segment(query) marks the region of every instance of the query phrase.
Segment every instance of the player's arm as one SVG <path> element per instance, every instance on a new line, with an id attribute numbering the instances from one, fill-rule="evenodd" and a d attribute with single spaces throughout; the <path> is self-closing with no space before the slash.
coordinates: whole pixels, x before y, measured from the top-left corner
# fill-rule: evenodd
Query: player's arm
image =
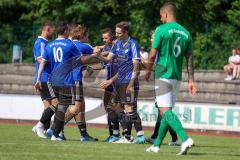
<path id="1" fill-rule="evenodd" d="M 102 81 L 100 84 L 100 88 L 103 89 L 105 89 L 106 88 L 118 79 L 118 73 L 114 75 L 111 79 Z"/>
<path id="2" fill-rule="evenodd" d="M 151 74 L 152 71 L 154 66 L 154 62 L 157 54 L 157 49 L 156 48 L 152 48 L 148 57 L 148 61 L 146 65 L 147 70 L 146 73 L 145 79 L 148 81 L 149 81 Z"/>
<path id="3" fill-rule="evenodd" d="M 42 59 L 42 63 L 41 61 L 38 71 L 38 75 L 37 80 L 34 87 L 36 90 L 40 90 L 41 88 L 41 76 L 44 69 L 45 65 L 47 62 L 46 60 Z"/>
<path id="4" fill-rule="evenodd" d="M 191 52 L 187 52 L 189 53 L 185 54 L 185 56 L 187 64 L 188 82 L 189 81 L 188 85 L 189 93 L 190 95 L 194 95 L 196 92 L 196 87 L 194 83 L 194 74 L 193 59 L 193 54 Z"/>

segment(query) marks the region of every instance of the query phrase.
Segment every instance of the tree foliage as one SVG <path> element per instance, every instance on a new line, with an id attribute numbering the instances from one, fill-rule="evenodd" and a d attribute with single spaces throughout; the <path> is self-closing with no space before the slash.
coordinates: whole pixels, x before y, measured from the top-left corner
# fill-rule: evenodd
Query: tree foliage
<path id="1" fill-rule="evenodd" d="M 102 44 L 100 32 L 102 28 L 109 27 L 114 28 L 116 23 L 123 20 L 131 22 L 131 35 L 136 38 L 140 45 L 149 51 L 150 47 L 150 31 L 160 25 L 159 8 L 166 0 L 77 0 L 31 0 L 30 2 L 27 0 L 0 0 L 0 7 L 1 11 L 0 20 L 0 31 L 1 35 L 0 42 L 0 63 L 6 63 L 11 61 L 12 45 L 17 43 L 23 45 L 24 55 L 24 61 L 31 62 L 32 58 L 32 46 L 37 34 L 39 34 L 42 22 L 49 21 L 57 22 L 63 20 L 73 23 L 79 23 L 83 24 L 89 28 L 90 36 L 90 43 L 93 45 Z M 195 67 L 201 69 L 205 68 L 220 69 L 225 64 L 230 53 L 232 47 L 240 47 L 240 0 L 175 0 L 178 12 L 177 16 L 179 23 L 186 27 L 192 34 L 194 42 Z"/>

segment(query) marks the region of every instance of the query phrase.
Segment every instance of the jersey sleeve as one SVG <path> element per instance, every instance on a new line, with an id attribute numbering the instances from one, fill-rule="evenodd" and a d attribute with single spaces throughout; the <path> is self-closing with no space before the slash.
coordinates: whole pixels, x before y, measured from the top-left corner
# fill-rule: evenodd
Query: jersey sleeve
<path id="1" fill-rule="evenodd" d="M 131 47 L 132 53 L 132 57 L 133 55 L 132 59 L 135 60 L 133 59 L 138 59 L 139 61 L 140 57 L 140 48 L 138 44 L 136 43 L 132 43 Z"/>
<path id="2" fill-rule="evenodd" d="M 86 43 L 84 48 L 84 52 L 81 54 L 87 54 L 88 55 L 93 53 L 93 47 L 89 44 Z"/>
<path id="3" fill-rule="evenodd" d="M 155 30 L 154 39 L 152 44 L 152 48 L 159 49 L 161 44 L 162 38 L 163 38 L 162 35 L 163 35 L 161 29 L 161 27 L 159 27 Z"/>
<path id="4" fill-rule="evenodd" d="M 82 52 L 78 50 L 77 46 L 73 43 L 72 44 L 71 51 L 73 56 L 77 56 L 81 57 L 82 56 Z"/>
<path id="5" fill-rule="evenodd" d="M 110 50 L 111 53 L 115 55 L 116 54 L 117 44 L 118 43 L 115 43 Z"/>
<path id="6" fill-rule="evenodd" d="M 46 46 L 43 51 L 42 58 L 43 60 L 48 61 L 49 61 L 49 57 L 50 58 L 48 54 L 49 47 L 47 46 Z"/>

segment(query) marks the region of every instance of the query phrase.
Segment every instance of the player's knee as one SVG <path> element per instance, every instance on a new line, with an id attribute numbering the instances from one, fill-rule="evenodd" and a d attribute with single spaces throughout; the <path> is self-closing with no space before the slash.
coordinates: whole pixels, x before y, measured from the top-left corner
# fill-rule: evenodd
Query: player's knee
<path id="1" fill-rule="evenodd" d="M 72 106 L 69 108 L 69 112 L 73 114 L 78 114 L 79 112 L 79 107 L 75 105 L 76 106 Z"/>
<path id="2" fill-rule="evenodd" d="M 133 112 L 133 106 L 127 104 L 125 105 L 124 106 L 124 111 L 128 113 L 129 112 Z"/>

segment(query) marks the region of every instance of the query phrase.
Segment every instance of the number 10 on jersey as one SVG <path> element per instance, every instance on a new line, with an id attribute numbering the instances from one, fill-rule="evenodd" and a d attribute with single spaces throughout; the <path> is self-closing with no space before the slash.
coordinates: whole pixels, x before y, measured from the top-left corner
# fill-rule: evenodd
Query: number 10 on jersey
<path id="1" fill-rule="evenodd" d="M 58 48 L 54 47 L 53 49 L 53 53 L 55 62 L 61 62 L 63 57 L 63 52 L 61 47 L 56 47 Z"/>

